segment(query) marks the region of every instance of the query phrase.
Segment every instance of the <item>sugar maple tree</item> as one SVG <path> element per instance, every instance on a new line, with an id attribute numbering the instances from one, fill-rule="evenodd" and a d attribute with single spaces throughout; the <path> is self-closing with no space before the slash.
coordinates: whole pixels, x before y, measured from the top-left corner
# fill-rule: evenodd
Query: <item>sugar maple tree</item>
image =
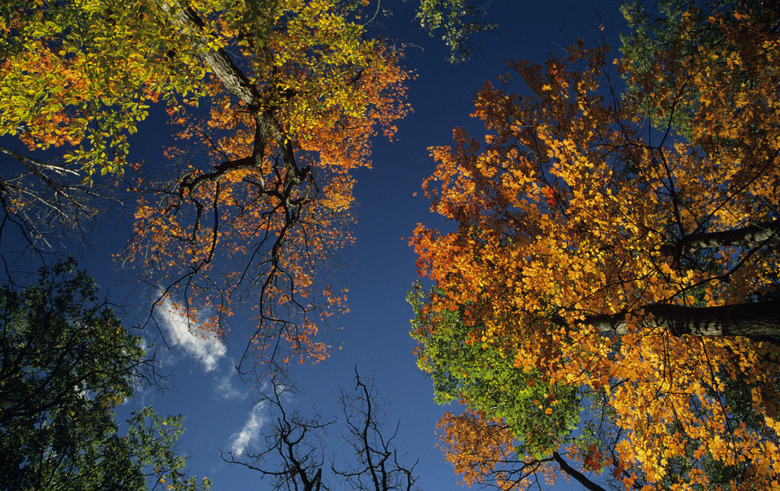
<path id="1" fill-rule="evenodd" d="M 776 17 L 717 11 L 705 20 L 723 41 L 687 51 L 672 49 L 657 54 L 650 70 L 638 70 L 631 59 L 618 63 L 618 69 L 635 89 L 621 96 L 608 77 L 606 50 L 578 45 L 542 66 L 524 62 L 510 64 L 531 90 L 528 96 L 516 95 L 488 82 L 476 96 L 474 113 L 486 126 L 484 146 L 460 129 L 454 131 L 455 145 L 432 148 L 437 170 L 423 185 L 435 212 L 457 223 L 457 230 L 446 234 L 419 224 L 412 241 L 418 255 L 420 272 L 435 282 L 413 335 L 422 342 L 418 351 L 423 369 L 453 361 L 432 349 L 462 324 L 445 321 L 447 312 L 457 312 L 468 331 L 464 339 L 485 370 L 506 365 L 487 363 L 492 355 L 507 359 L 519 373 L 536 373 L 548 385 L 570 387 L 588 396 L 584 409 L 603 413 L 615 430 L 580 448 L 548 446 L 544 454 L 520 456 L 519 461 L 565 453 L 585 470 L 604 472 L 627 487 L 643 485 L 653 488 L 752 484 L 760 489 L 780 486 L 778 451 L 778 336 L 780 332 L 780 305 L 777 300 L 778 208 L 780 120 L 778 95 L 780 43 L 775 29 Z M 497 420 L 511 429 L 506 410 L 485 405 L 478 414 L 482 425 Z M 678 102 L 690 114 L 686 138 L 673 130 Z M 675 34 L 681 41 L 689 38 L 695 16 L 685 15 Z M 470 424 L 466 419 L 447 428 L 455 435 Z M 521 452 L 528 435 L 512 433 Z M 520 479 L 511 486 L 530 484 Z"/>
<path id="2" fill-rule="evenodd" d="M 580 460 L 588 470 L 600 467 L 599 447 L 609 448 L 617 433 L 600 393 L 546 379 L 537 369 L 516 369 L 512 358 L 503 354 L 505 347 L 494 348 L 473 341 L 480 329 L 464 323 L 461 311 L 436 311 L 431 306 L 433 298 L 440 294 L 435 291 L 425 294 L 418 285 L 409 299 L 415 312 L 412 335 L 421 345 L 416 349 L 419 367 L 430 374 L 434 387 L 434 400 L 442 405 L 457 399 L 468 408 L 462 414 L 446 413 L 439 423 L 441 448 L 467 485 L 492 483 L 501 489 L 515 489 L 519 486 L 555 482 L 556 473 L 560 471 L 589 489 L 602 489 L 574 466 Z M 586 412 L 583 407 L 585 400 L 591 401 Z"/>
<path id="3" fill-rule="evenodd" d="M 621 35 L 621 51 L 625 63 L 629 63 L 634 74 L 648 74 L 657 67 L 657 62 L 666 63 L 671 59 L 666 55 L 667 62 L 662 62 L 658 54 L 675 52 L 674 60 L 701 56 L 697 52 L 702 45 L 709 46 L 733 42 L 718 25 L 710 21 L 710 17 L 726 13 L 751 16 L 764 19 L 764 29 L 777 29 L 776 16 L 770 11 L 775 7 L 759 0 L 659 0 L 650 7 L 637 0 L 632 0 L 625 3 L 620 9 L 629 27 L 628 32 Z M 654 89 L 655 93 L 676 98 L 674 114 L 665 120 L 662 114 L 657 121 L 662 126 L 669 122 L 683 135 L 690 137 L 690 120 L 694 114 L 695 107 L 701 99 L 694 85 L 683 86 L 661 85 L 664 79 L 656 79 Z M 644 108 L 652 118 L 652 106 Z M 731 89 L 728 84 L 720 89 L 725 92 Z M 628 90 L 641 89 L 630 84 Z M 734 80 L 738 88 L 740 81 Z M 686 36 L 679 36 L 684 31 Z"/>
<path id="4" fill-rule="evenodd" d="M 575 480 L 586 489 L 601 491 L 605 490 L 578 470 L 556 450 L 545 456 L 536 457 L 519 453 L 514 445 L 515 438 L 513 430 L 502 421 L 488 416 L 484 412 L 469 410 L 458 415 L 447 412 L 436 427 L 444 430 L 439 441 L 448 461 L 452 462 L 456 472 L 462 475 L 464 483 L 470 486 L 476 483 L 483 485 L 491 484 L 501 490 L 511 490 L 534 485 L 541 487 L 542 483 L 554 486 L 559 472 Z M 600 458 L 595 443 L 584 459 L 587 472 L 593 469 L 593 458 Z M 576 448 L 572 447 L 570 454 L 579 459 Z"/>

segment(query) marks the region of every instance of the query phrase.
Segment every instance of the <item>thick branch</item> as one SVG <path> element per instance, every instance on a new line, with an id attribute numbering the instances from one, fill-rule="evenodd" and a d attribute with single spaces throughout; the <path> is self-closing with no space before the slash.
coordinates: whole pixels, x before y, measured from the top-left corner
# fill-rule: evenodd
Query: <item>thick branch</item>
<path id="1" fill-rule="evenodd" d="M 740 336 L 757 340 L 780 339 L 780 300 L 766 302 L 748 303 L 724 306 L 700 308 L 661 304 L 646 306 L 636 315 L 645 315 L 645 324 L 664 329 L 676 336 L 688 335 L 705 337 Z M 585 321 L 603 332 L 614 332 L 621 335 L 627 333 L 628 323 L 624 314 L 587 317 Z"/>
<path id="2" fill-rule="evenodd" d="M 572 477 L 585 487 L 587 489 L 593 491 L 606 491 L 605 489 L 592 481 L 583 474 L 572 467 L 562 458 L 558 452 L 553 452 L 553 458 L 559 465 L 564 472 Z"/>
<path id="3" fill-rule="evenodd" d="M 236 66 L 224 49 L 207 49 L 209 39 L 201 33 L 205 25 L 196 12 L 189 6 L 178 7 L 166 2 L 163 7 L 186 32 L 188 32 L 196 50 L 200 52 L 200 56 L 211 69 L 226 89 L 237 97 L 251 109 L 259 106 L 260 99 L 259 94 L 254 86 Z"/>
<path id="4" fill-rule="evenodd" d="M 62 166 L 50 164 L 31 157 L 20 154 L 4 147 L 0 147 L 1 152 L 14 158 L 24 165 L 34 175 L 56 194 L 63 197 L 77 209 L 84 211 L 88 211 L 86 206 L 70 194 L 73 190 L 80 191 L 78 187 L 61 182 L 56 181 L 45 174 L 44 170 L 52 172 L 60 176 L 68 174 L 74 176 L 78 176 L 78 171 Z M 53 207 L 62 213 L 62 211 L 57 206 Z"/>
<path id="5" fill-rule="evenodd" d="M 226 175 L 233 171 L 243 169 L 250 169 L 257 166 L 253 157 L 242 158 L 242 159 L 227 161 L 223 162 L 216 166 L 213 172 L 201 174 L 193 179 L 188 176 L 183 178 L 179 186 L 181 196 L 186 188 L 190 194 L 206 181 L 213 182 L 218 182 Z"/>
<path id="6" fill-rule="evenodd" d="M 27 156 L 18 153 L 4 147 L 0 147 L 0 153 L 3 153 L 14 158 L 38 176 L 41 177 L 40 171 L 36 169 L 43 169 L 51 171 L 61 175 L 68 174 L 74 176 L 78 176 L 80 172 L 60 165 L 52 164 Z"/>
<path id="7" fill-rule="evenodd" d="M 277 143 L 285 168 L 283 195 L 290 196 L 292 188 L 304 182 L 310 175 L 308 168 L 298 169 L 291 140 L 273 115 L 274 108 L 264 104 L 257 89 L 231 59 L 224 49 L 208 49 L 208 37 L 203 32 L 204 23 L 193 9 L 187 6 L 177 8 L 170 4 L 165 4 L 165 8 L 182 28 L 185 32 L 189 33 L 195 48 L 204 62 L 213 72 L 227 90 L 238 98 L 246 105 L 256 124 L 254 147 L 252 157 L 220 164 L 214 173 L 205 174 L 188 183 L 183 183 L 192 190 L 205 180 L 213 180 L 235 168 L 244 168 L 252 165 L 259 166 L 264 154 L 266 142 L 271 138 Z"/>
<path id="8" fill-rule="evenodd" d="M 742 228 L 717 232 L 702 233 L 685 236 L 675 244 L 665 244 L 659 249 L 662 254 L 669 257 L 674 257 L 682 253 L 688 253 L 696 250 L 709 248 L 713 249 L 722 247 L 746 245 L 762 242 L 770 239 L 780 233 L 780 219 L 772 222 L 751 225 Z"/>
<path id="9" fill-rule="evenodd" d="M 90 219 L 99 211 L 91 201 L 108 199 L 108 195 L 99 194 L 81 182 L 79 171 L 64 165 L 48 163 L 29 156 L 23 155 L 0 145 L 0 156 L 5 155 L 18 161 L 28 171 L 21 171 L 9 178 L 0 178 L 0 209 L 10 221 L 19 227 L 24 237 L 34 249 L 38 249 L 38 243 L 50 247 L 49 236 L 56 226 L 66 235 L 83 232 L 82 219 Z"/>
<path id="10" fill-rule="evenodd" d="M 303 181 L 302 171 L 298 171 L 295 160 L 291 141 L 273 116 L 273 108 L 264 106 L 257 88 L 250 82 L 244 74 L 233 62 L 224 49 L 207 49 L 209 39 L 202 33 L 204 25 L 202 20 L 192 8 L 185 6 L 178 9 L 172 5 L 166 3 L 165 8 L 186 32 L 190 33 L 190 37 L 204 62 L 214 73 L 226 89 L 245 103 L 257 125 L 255 145 L 264 148 L 268 136 L 272 137 L 277 143 L 284 162 L 289 173 L 296 176 L 297 184 Z"/>

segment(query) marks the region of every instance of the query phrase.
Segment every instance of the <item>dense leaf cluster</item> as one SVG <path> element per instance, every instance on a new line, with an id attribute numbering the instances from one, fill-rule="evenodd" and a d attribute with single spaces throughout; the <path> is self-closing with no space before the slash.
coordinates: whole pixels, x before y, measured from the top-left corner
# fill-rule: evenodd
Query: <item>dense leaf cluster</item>
<path id="1" fill-rule="evenodd" d="M 175 454 L 174 445 L 181 432 L 181 417 L 162 418 L 148 407 L 130 417 L 127 433 L 120 434 L 115 408 L 133 395 L 133 388 L 142 375 L 145 355 L 140 339 L 124 328 L 106 303 L 98 298 L 95 283 L 82 271 L 77 271 L 73 261 L 66 261 L 41 271 L 37 282 L 20 291 L 5 284 L 0 291 L 0 445 L 0 488 L 20 490 L 68 489 L 77 490 L 122 489 L 146 489 L 148 480 L 166 482 L 176 489 L 205 489 L 209 482 L 199 483 L 195 477 L 187 479 L 183 473 L 185 458 Z"/>

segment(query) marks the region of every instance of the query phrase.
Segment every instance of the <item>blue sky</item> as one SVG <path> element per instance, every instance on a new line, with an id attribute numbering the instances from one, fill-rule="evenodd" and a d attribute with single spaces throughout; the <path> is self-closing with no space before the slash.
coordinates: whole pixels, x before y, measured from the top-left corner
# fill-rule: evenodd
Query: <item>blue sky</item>
<path id="1" fill-rule="evenodd" d="M 477 139 L 484 133 L 470 117 L 473 94 L 486 82 L 508 71 L 504 60 L 528 58 L 541 64 L 551 51 L 561 50 L 579 38 L 596 43 L 602 34 L 612 38 L 613 54 L 618 53 L 613 30 L 620 27 L 619 1 L 559 0 L 495 0 L 489 3 L 489 20 L 499 22 L 498 32 L 475 37 L 481 50 L 467 63 L 448 64 L 446 46 L 417 29 L 413 16 L 414 0 L 402 3 L 395 0 L 382 3 L 394 13 L 375 28 L 377 33 L 407 43 L 405 65 L 418 76 L 409 86 L 409 99 L 415 111 L 398 124 L 398 134 L 392 143 L 378 138 L 374 145 L 373 169 L 357 171 L 355 245 L 339 257 L 344 266 L 331 272 L 337 283 L 349 284 L 349 315 L 332 321 L 335 348 L 330 358 L 318 364 L 292 367 L 290 375 L 302 392 L 289 400 L 289 407 L 311 415 L 315 409 L 325 417 L 337 414 L 339 389 L 353 390 L 353 366 L 366 378 L 373 378 L 379 401 L 385 404 L 389 431 L 400 419 L 400 431 L 395 443 L 410 462 L 420 459 L 416 469 L 421 490 L 459 490 L 453 470 L 436 447 L 435 424 L 447 408 L 434 406 L 430 381 L 416 367 L 412 349 L 415 345 L 409 334 L 411 311 L 404 297 L 416 278 L 415 257 L 406 240 L 418 222 L 447 226 L 429 213 L 427 200 L 419 193 L 422 180 L 434 170 L 426 147 L 450 143 L 454 126 L 465 126 Z M 158 312 L 160 332 L 175 345 L 171 350 L 162 348 L 157 352 L 160 372 L 168 375 L 168 390 L 142 389 L 121 411 L 152 403 L 160 414 L 183 414 L 186 430 L 178 448 L 189 455 L 188 472 L 212 478 L 214 490 L 271 489 L 271 481 L 260 481 L 257 473 L 223 463 L 218 451 L 261 445 L 263 429 L 268 427 L 268 404 L 257 403 L 262 384 L 240 379 L 234 368 L 244 350 L 249 326 L 236 322 L 226 339 L 194 338 L 175 314 Z M 119 210 L 97 221 L 89 244 L 72 249 L 82 267 L 88 270 L 117 304 L 149 308 L 149 298 L 133 272 L 121 271 L 111 258 L 126 241 L 129 223 L 118 219 L 130 210 Z M 136 136 L 134 151 L 159 156 L 160 130 L 148 129 Z M 336 427 L 327 441 L 334 451 L 344 451 L 337 443 L 339 432 Z M 153 337 L 155 328 L 147 328 L 147 336 Z"/>

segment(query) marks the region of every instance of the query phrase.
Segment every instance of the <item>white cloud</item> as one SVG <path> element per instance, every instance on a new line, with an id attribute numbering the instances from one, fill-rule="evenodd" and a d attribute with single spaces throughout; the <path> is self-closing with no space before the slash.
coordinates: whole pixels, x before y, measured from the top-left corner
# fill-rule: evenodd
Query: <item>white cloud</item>
<path id="1" fill-rule="evenodd" d="M 288 390 L 287 386 L 283 384 L 275 384 L 273 388 L 275 392 L 276 396 L 277 396 L 282 400 L 289 403 L 294 399 L 294 395 L 292 390 Z M 268 386 L 265 384 L 263 390 Z"/>
<path id="2" fill-rule="evenodd" d="M 186 317 L 181 315 L 172 308 L 170 301 L 166 300 L 159 311 L 162 317 L 162 323 L 173 342 L 182 348 L 187 354 L 196 358 L 204 367 L 205 371 L 211 371 L 215 369 L 218 360 L 226 355 L 226 347 L 214 334 L 205 332 L 199 325 L 188 321 Z M 201 331 L 200 335 L 195 335 L 191 331 Z"/>
<path id="3" fill-rule="evenodd" d="M 216 393 L 220 398 L 227 399 L 245 399 L 249 395 L 247 391 L 243 391 L 233 385 L 232 380 L 235 372 L 231 370 L 222 377 L 217 378 Z"/>
<path id="4" fill-rule="evenodd" d="M 247 447 L 255 444 L 259 437 L 261 429 L 269 420 L 267 413 L 268 401 L 261 401 L 253 406 L 248 419 L 240 431 L 233 435 L 230 445 L 231 452 L 237 457 L 243 455 Z"/>

